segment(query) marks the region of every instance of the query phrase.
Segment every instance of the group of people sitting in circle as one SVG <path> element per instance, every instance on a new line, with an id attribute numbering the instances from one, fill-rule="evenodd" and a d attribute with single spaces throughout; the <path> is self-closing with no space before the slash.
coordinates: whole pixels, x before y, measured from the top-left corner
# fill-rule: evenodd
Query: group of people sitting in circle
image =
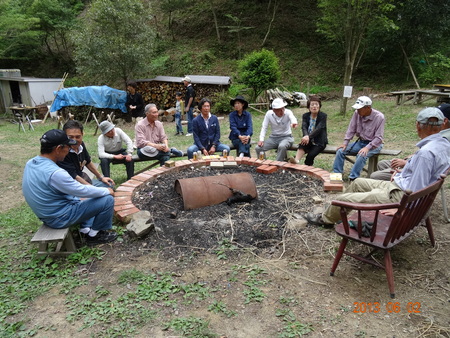
<path id="1" fill-rule="evenodd" d="M 114 241 L 118 234 L 111 230 L 114 204 L 114 181 L 110 176 L 109 166 L 113 160 L 125 163 L 128 180 L 134 175 L 134 165 L 132 155 L 134 144 L 124 131 L 107 121 L 100 123 L 101 134 L 98 139 L 98 152 L 102 174 L 96 168 L 83 141 L 83 124 L 72 119 L 63 126 L 63 130 L 53 129 L 45 133 L 40 140 L 40 155 L 29 160 L 25 167 L 22 186 L 25 199 L 33 211 L 43 223 L 52 228 L 65 228 L 78 223 L 87 244 L 94 245 Z M 358 178 L 368 158 L 379 153 L 383 146 L 385 119 L 382 113 L 372 108 L 372 101 L 369 97 L 363 96 L 358 98 L 353 106 L 354 111 L 342 144 L 337 151 L 332 172 L 343 173 L 345 155 L 357 155 L 349 176 L 351 183 L 344 194 L 335 198 L 341 200 L 364 203 L 383 203 L 398 202 L 405 190 L 417 191 L 436 181 L 450 166 L 450 104 L 444 104 L 436 108 L 427 108 L 420 111 L 416 119 L 416 130 L 421 141 L 417 144 L 419 151 L 406 160 L 395 159 L 387 163 L 381 162 L 382 178 L 376 176 L 380 173 L 374 173 L 376 179 Z M 313 166 L 315 157 L 323 151 L 327 144 L 327 115 L 321 111 L 322 104 L 319 96 L 311 96 L 307 103 L 308 112 L 302 115 L 301 137 L 298 143 L 296 155 L 288 159 L 287 152 L 294 144 L 292 129 L 297 128 L 298 122 L 292 111 L 286 108 L 286 102 L 279 98 L 274 99 L 271 108 L 265 115 L 255 151 L 263 159 L 267 151 L 276 149 L 276 160 L 299 163 L 306 154 L 304 164 Z M 158 119 L 158 108 L 154 103 L 144 106 L 145 117 L 135 124 L 137 155 L 142 159 L 158 160 L 162 166 L 172 155 L 184 157 L 184 152 L 170 146 L 162 123 Z M 204 98 L 197 104 L 201 114 L 191 120 L 194 144 L 187 149 L 187 158 L 192 159 L 194 153 L 199 151 L 206 156 L 217 152 L 230 151 L 230 147 L 220 142 L 220 127 L 218 118 L 211 113 L 211 100 Z M 248 111 L 248 103 L 242 95 L 229 101 L 234 110 L 229 114 L 230 129 L 229 138 L 239 157 L 250 156 L 251 138 L 253 134 L 252 116 Z M 338 208 L 330 206 L 321 214 L 305 214 L 307 221 L 314 225 L 331 225 L 340 220 L 341 215 Z M 84 171 L 85 166 L 97 178 L 91 180 Z M 271 134 L 265 137 L 270 126 Z M 350 142 L 356 136 L 356 141 Z"/>

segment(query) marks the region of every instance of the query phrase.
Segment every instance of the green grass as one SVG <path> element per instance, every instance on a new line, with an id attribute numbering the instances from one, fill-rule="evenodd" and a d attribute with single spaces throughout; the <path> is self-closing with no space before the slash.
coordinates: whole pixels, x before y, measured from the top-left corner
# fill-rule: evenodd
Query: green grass
<path id="1" fill-rule="evenodd" d="M 214 337 L 208 319 L 193 316 L 176 318 L 172 310 L 190 306 L 204 309 L 215 315 L 226 318 L 239 316 L 237 309 L 229 307 L 222 299 L 223 294 L 199 282 L 187 282 L 170 272 L 156 274 L 131 268 L 122 272 L 117 279 L 105 285 L 93 285 L 96 276 L 88 278 L 74 273 L 84 264 L 91 264 L 103 258 L 104 251 L 85 247 L 69 258 L 60 260 L 36 257 L 37 248 L 30 243 L 31 236 L 41 223 L 26 205 L 17 201 L 16 206 L 0 214 L 0 304 L 0 331 L 4 337 L 38 336 L 48 336 L 58 328 L 48 325 L 35 325 L 27 314 L 27 310 L 37 298 L 52 290 L 57 290 L 66 300 L 67 321 L 89 335 L 109 337 L 139 335 L 144 326 L 154 326 L 173 331 L 188 337 Z M 11 189 L 20 189 L 20 181 L 25 161 L 39 153 L 39 138 L 46 131 L 56 127 L 55 121 L 35 125 L 35 131 L 18 132 L 18 126 L 10 123 L 8 119 L 0 119 L 0 165 L 5 168 L 0 186 L 2 196 Z M 374 100 L 374 107 L 386 114 L 387 121 L 385 135 L 386 148 L 402 149 L 405 156 L 414 152 L 417 139 L 414 124 L 416 114 L 423 106 L 395 106 L 392 100 Z M 266 279 L 265 270 L 255 265 L 243 265 L 232 268 L 226 282 L 240 289 L 241 306 L 249 306 L 265 302 L 268 296 L 264 288 L 271 281 Z M 313 330 L 311 324 L 302 324 L 292 310 L 301 305 L 296 303 L 292 296 L 286 296 L 279 301 L 283 308 L 275 315 L 281 319 L 284 325 L 279 329 L 280 337 L 291 337 L 303 335 Z M 328 114 L 328 127 L 330 144 L 341 144 L 352 112 L 344 116 L 338 114 L 339 102 L 323 102 L 322 110 Z M 192 142 L 192 137 L 175 136 L 175 123 L 166 123 L 165 128 L 171 146 L 185 151 Z M 94 123 L 87 123 L 84 140 L 94 161 L 98 162 L 96 144 L 98 135 L 94 135 Z M 215 251 L 216 257 L 226 263 L 228 254 L 238 249 L 222 241 Z M 121 165 L 111 165 L 112 176 L 118 185 L 126 180 L 125 168 Z M 254 135 L 253 140 L 257 141 L 264 115 L 253 111 Z M 334 156 L 320 155 L 316 160 L 316 166 L 330 170 Z M 228 143 L 228 119 L 221 120 L 222 142 Z M 119 125 L 133 138 L 135 132 L 132 124 Z M 294 109 L 297 117 L 301 122 L 301 115 L 306 109 Z M 144 168 L 148 163 L 136 163 L 136 171 Z M 299 140 L 300 128 L 294 131 L 295 138 Z M 270 152 L 270 158 L 274 158 L 274 152 Z"/>

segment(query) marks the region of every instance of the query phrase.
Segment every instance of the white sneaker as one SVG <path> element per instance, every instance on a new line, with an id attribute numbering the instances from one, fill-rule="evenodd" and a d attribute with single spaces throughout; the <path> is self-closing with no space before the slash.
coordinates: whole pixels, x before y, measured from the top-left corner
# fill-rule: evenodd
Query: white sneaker
<path id="1" fill-rule="evenodd" d="M 192 133 L 188 133 L 184 136 L 192 136 Z"/>

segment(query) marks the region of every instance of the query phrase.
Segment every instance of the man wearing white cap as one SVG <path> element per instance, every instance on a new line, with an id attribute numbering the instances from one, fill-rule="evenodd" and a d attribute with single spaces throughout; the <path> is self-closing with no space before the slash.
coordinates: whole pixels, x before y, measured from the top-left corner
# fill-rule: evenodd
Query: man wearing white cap
<path id="1" fill-rule="evenodd" d="M 426 187 L 435 182 L 439 179 L 440 175 L 445 173 L 450 166 L 450 142 L 439 133 L 444 122 L 444 116 L 439 109 L 433 107 L 424 109 L 419 113 L 416 119 L 416 128 L 418 136 L 421 140 L 416 144 L 419 149 L 408 161 L 402 171 L 398 170 L 394 173 L 391 181 L 376 180 L 372 179 L 360 178 L 351 183 L 344 194 L 337 196 L 337 200 L 355 203 L 381 204 L 386 203 L 395 203 L 400 201 L 403 195 L 404 191 L 409 190 L 415 192 Z M 305 217 L 310 225 L 332 225 L 341 219 L 340 211 L 340 207 L 330 206 L 321 214 L 316 214 L 308 213 Z"/>
<path id="2" fill-rule="evenodd" d="M 385 119 L 382 113 L 372 108 L 372 100 L 366 96 L 360 96 L 352 107 L 356 110 L 353 115 L 344 138 L 343 144 L 338 148 L 333 166 L 333 173 L 342 173 L 346 155 L 356 155 L 356 159 L 349 176 L 349 180 L 353 180 L 360 176 L 361 172 L 367 161 L 367 159 L 380 152 L 383 146 L 383 142 Z M 356 135 L 358 139 L 354 142 L 349 144 L 350 140 Z"/>
<path id="3" fill-rule="evenodd" d="M 100 161 L 100 165 L 103 175 L 110 178 L 110 163 L 114 160 L 119 161 L 125 164 L 127 173 L 127 179 L 129 180 L 134 174 L 134 163 L 132 157 L 133 147 L 133 143 L 129 136 L 119 128 L 116 128 L 113 124 L 108 121 L 102 121 L 99 126 L 102 133 L 98 139 L 98 154 Z M 124 147 L 126 144 L 126 150 Z"/>
<path id="4" fill-rule="evenodd" d="M 272 149 L 277 149 L 277 161 L 285 161 L 287 157 L 287 150 L 293 145 L 294 139 L 292 135 L 291 127 L 296 128 L 298 124 L 297 120 L 292 111 L 285 108 L 287 104 L 282 98 L 275 98 L 272 103 L 272 109 L 267 112 L 263 121 L 258 144 L 255 149 L 258 157 L 261 151 L 267 152 L 265 151 Z M 265 142 L 265 135 L 270 124 L 271 129 L 271 133 L 268 139 Z"/>

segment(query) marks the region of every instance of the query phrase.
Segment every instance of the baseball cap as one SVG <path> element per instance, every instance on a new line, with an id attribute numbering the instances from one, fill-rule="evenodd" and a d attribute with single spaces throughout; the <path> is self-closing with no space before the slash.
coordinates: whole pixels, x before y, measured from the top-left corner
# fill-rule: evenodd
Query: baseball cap
<path id="1" fill-rule="evenodd" d="M 69 138 L 68 137 L 64 131 L 59 129 L 53 129 L 48 131 L 41 137 L 40 142 L 42 147 L 47 148 L 51 148 L 55 147 L 59 145 L 73 145 L 77 144 L 76 140 L 73 140 Z"/>
<path id="2" fill-rule="evenodd" d="M 447 119 L 450 119 L 450 104 L 446 103 L 444 104 L 442 104 L 437 107 L 443 114 Z"/>
<path id="3" fill-rule="evenodd" d="M 279 109 L 284 107 L 288 105 L 287 104 L 284 100 L 280 98 L 277 98 L 273 100 L 272 105 L 272 109 Z"/>
<path id="4" fill-rule="evenodd" d="M 365 96 L 359 96 L 354 105 L 351 107 L 354 109 L 358 109 L 362 108 L 366 106 L 370 106 L 372 105 L 372 101 L 369 97 Z"/>
<path id="5" fill-rule="evenodd" d="M 185 82 L 191 83 L 191 78 L 189 76 L 185 76 L 182 80 L 182 82 L 187 81 Z"/>
<path id="6" fill-rule="evenodd" d="M 444 116 L 442 112 L 438 108 L 434 107 L 429 107 L 420 111 L 417 116 L 416 121 L 422 124 L 437 125 L 442 125 L 444 120 Z M 439 120 L 434 122 L 429 122 L 430 117 L 431 118 L 436 118 Z"/>
<path id="7" fill-rule="evenodd" d="M 116 126 L 108 121 L 102 121 L 99 126 L 102 132 L 102 134 L 105 134 L 112 130 L 112 129 Z"/>

